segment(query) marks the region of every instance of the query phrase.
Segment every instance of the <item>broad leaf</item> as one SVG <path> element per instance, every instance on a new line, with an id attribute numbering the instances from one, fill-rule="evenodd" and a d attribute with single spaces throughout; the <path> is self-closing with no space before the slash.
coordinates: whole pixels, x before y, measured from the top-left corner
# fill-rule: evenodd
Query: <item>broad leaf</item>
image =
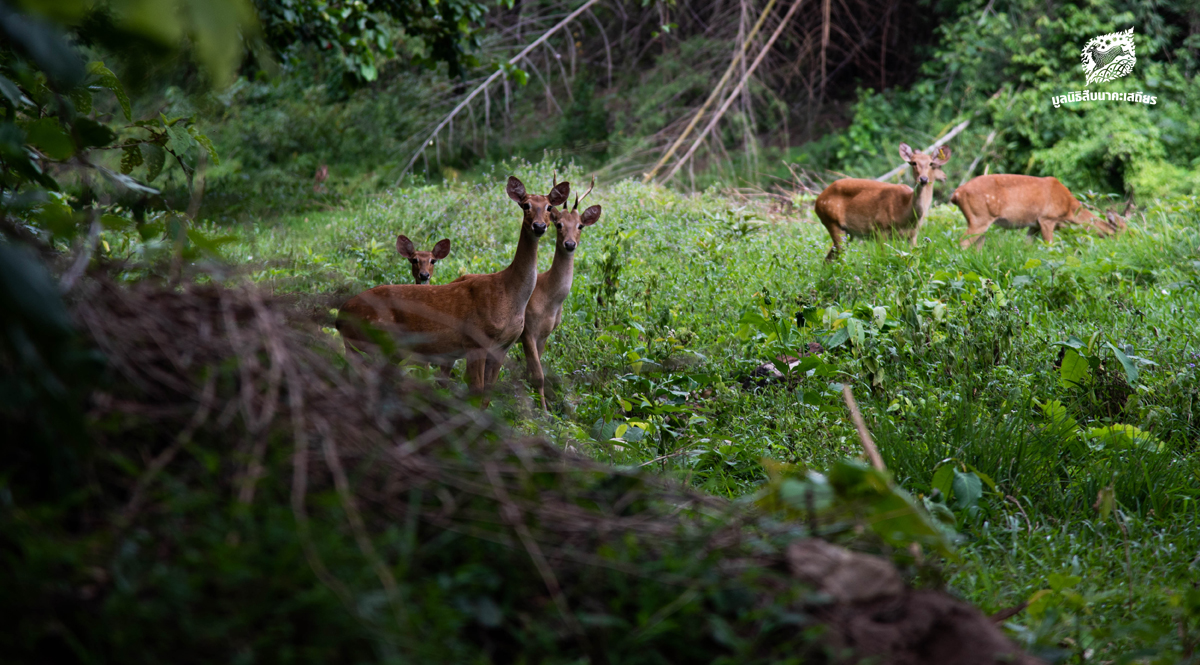
<path id="1" fill-rule="evenodd" d="M 1091 380 L 1091 376 L 1088 361 L 1073 348 L 1068 347 L 1065 352 L 1060 369 L 1060 385 L 1067 388 L 1072 388 L 1088 384 Z"/>

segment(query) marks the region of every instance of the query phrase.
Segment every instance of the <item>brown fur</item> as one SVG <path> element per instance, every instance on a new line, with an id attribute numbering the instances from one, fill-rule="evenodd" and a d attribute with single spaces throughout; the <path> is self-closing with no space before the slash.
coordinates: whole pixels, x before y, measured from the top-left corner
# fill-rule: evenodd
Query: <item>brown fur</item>
<path id="1" fill-rule="evenodd" d="M 577 212 L 579 198 L 572 210 L 555 213 L 556 239 L 555 255 L 550 269 L 538 275 L 536 287 L 527 305 L 525 313 L 525 325 L 521 338 L 531 383 L 540 395 L 542 409 L 547 410 L 544 388 L 544 373 L 541 360 L 548 337 L 561 323 L 564 303 L 570 292 L 572 284 L 574 251 L 580 239 L 582 228 L 598 221 L 602 211 L 599 205 L 591 206 L 581 213 Z"/>
<path id="2" fill-rule="evenodd" d="M 1084 226 L 1101 235 L 1111 235 L 1126 229 L 1125 220 L 1111 211 L 1106 214 L 1106 220 L 1101 220 L 1083 206 L 1060 181 L 1053 177 L 1040 177 L 1006 174 L 995 174 L 977 177 L 957 189 L 949 200 L 961 209 L 967 222 L 967 237 L 960 242 L 962 249 L 971 245 L 982 246 L 984 234 L 992 224 L 1008 229 L 1027 228 L 1031 237 L 1039 233 L 1047 244 L 1052 243 L 1054 230 L 1058 225 L 1075 224 Z"/>
<path id="3" fill-rule="evenodd" d="M 826 257 L 826 261 L 833 261 L 841 251 L 843 234 L 856 238 L 879 235 L 908 238 L 915 247 L 919 229 L 932 202 L 933 181 L 946 179 L 939 167 L 949 160 L 951 153 L 950 148 L 940 147 L 935 157 L 911 150 L 907 144 L 900 143 L 899 154 L 912 168 L 916 189 L 900 184 L 889 184 L 871 180 L 850 178 L 838 180 L 831 184 L 818 196 L 814 207 L 816 214 L 831 236 L 834 245 Z"/>
<path id="4" fill-rule="evenodd" d="M 403 235 L 398 235 L 397 240 L 397 251 L 403 257 L 409 260 L 413 277 L 415 284 L 427 284 L 431 279 L 436 262 L 447 257 L 450 251 L 451 243 L 449 239 L 443 239 L 436 243 L 432 251 L 417 251 L 412 241 Z"/>
<path id="5" fill-rule="evenodd" d="M 442 285 L 388 285 L 375 287 L 350 299 L 340 310 L 337 325 L 348 345 L 365 346 L 368 338 L 355 323 L 364 322 L 376 325 L 392 333 L 405 333 L 417 339 L 401 340 L 406 349 L 429 359 L 445 370 L 458 358 L 466 357 L 467 382 L 474 391 L 481 391 L 494 380 L 505 351 L 523 332 L 525 308 L 537 281 L 537 244 L 547 227 L 553 206 L 564 204 L 569 193 L 569 183 L 560 183 L 546 196 L 528 195 L 519 179 L 510 176 L 506 191 L 524 210 L 519 241 L 512 264 L 502 271 Z"/>

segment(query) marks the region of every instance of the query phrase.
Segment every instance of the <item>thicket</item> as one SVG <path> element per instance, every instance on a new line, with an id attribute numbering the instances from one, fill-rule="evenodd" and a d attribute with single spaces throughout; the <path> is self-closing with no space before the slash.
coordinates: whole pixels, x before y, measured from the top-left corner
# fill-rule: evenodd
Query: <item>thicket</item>
<path id="1" fill-rule="evenodd" d="M 832 3 L 827 43 L 821 2 L 803 3 L 739 99 L 672 185 L 697 190 L 714 183 L 751 185 L 782 191 L 831 179 L 841 172 L 871 178 L 890 170 L 899 141 L 925 146 L 965 119 L 970 126 L 950 144 L 957 154 L 947 168 L 950 184 L 985 171 L 1057 176 L 1073 189 L 1146 198 L 1195 192 L 1200 128 L 1192 112 L 1200 98 L 1195 76 L 1200 58 L 1200 16 L 1187 5 L 1101 0 L 1083 5 L 1012 0 L 944 0 L 901 10 L 899 4 Z M 393 185 L 413 152 L 424 149 L 413 170 L 423 180 L 467 178 L 506 158 L 539 159 L 547 149 L 599 172 L 603 180 L 642 174 L 679 132 L 712 88 L 763 5 L 685 2 L 643 7 L 598 5 L 514 67 L 502 60 L 562 17 L 568 6 L 547 1 L 494 9 L 482 17 L 476 68 L 465 68 L 459 78 L 411 66 L 402 58 L 379 62 L 377 80 L 347 79 L 347 65 L 316 48 L 294 48 L 275 75 L 249 76 L 217 97 L 190 95 L 186 84 L 166 100 L 182 109 L 178 116 L 202 109 L 206 127 L 228 162 L 213 173 L 210 209 L 214 215 L 238 217 L 329 205 L 338 198 Z M 1159 98 L 1156 105 L 1101 102 L 1052 106 L 1051 97 L 1084 87 L 1078 52 L 1088 38 L 1134 26 L 1138 61 L 1132 75 L 1093 87 L 1094 91 L 1140 91 Z M 477 84 L 501 64 L 509 73 L 430 140 L 430 129 Z M 753 55 L 788 7 L 785 1 L 774 8 L 747 53 Z M 313 173 L 326 164 L 331 177 L 324 191 L 313 193 Z"/>

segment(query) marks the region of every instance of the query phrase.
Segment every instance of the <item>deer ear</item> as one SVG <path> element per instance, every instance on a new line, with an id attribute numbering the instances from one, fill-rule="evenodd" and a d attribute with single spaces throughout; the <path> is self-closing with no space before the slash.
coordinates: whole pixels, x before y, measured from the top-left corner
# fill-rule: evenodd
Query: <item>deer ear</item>
<path id="1" fill-rule="evenodd" d="M 597 222 L 601 215 L 602 210 L 600 205 L 593 205 L 584 211 L 581 216 L 581 224 L 585 226 L 589 226 Z"/>
<path id="2" fill-rule="evenodd" d="M 451 241 L 448 239 L 443 239 L 436 243 L 432 251 L 432 253 L 434 258 L 440 260 L 446 258 L 450 252 L 451 246 Z"/>
<path id="3" fill-rule="evenodd" d="M 903 161 L 908 162 L 912 161 L 913 153 L 912 148 L 908 144 L 904 143 L 899 143 L 899 154 Z"/>
<path id="4" fill-rule="evenodd" d="M 932 161 L 931 164 L 935 166 L 940 166 L 948 162 L 951 156 L 951 150 L 949 147 L 943 146 L 938 148 Z"/>
<path id="5" fill-rule="evenodd" d="M 506 188 L 507 195 L 518 203 L 523 203 L 527 198 L 525 187 L 521 181 L 514 176 L 510 176 Z"/>
<path id="6" fill-rule="evenodd" d="M 414 258 L 416 250 L 412 241 L 404 235 L 399 235 L 397 239 L 396 245 L 398 253 L 403 257 L 409 259 Z"/>
<path id="7" fill-rule="evenodd" d="M 551 205 L 558 206 L 564 205 L 568 201 L 570 187 L 569 182 L 564 181 L 555 185 L 547 197 Z"/>

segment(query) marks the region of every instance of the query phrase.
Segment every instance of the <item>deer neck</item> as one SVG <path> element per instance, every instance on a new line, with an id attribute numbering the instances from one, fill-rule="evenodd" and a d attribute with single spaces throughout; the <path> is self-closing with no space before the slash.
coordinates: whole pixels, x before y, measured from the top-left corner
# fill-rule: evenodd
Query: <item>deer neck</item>
<path id="1" fill-rule="evenodd" d="M 930 182 L 922 184 L 919 182 L 911 192 L 911 219 L 918 224 L 922 221 L 932 204 L 933 184 L 932 179 Z"/>
<path id="2" fill-rule="evenodd" d="M 552 300 L 564 300 L 569 293 L 573 278 L 573 265 L 574 253 L 559 247 L 556 242 L 556 248 L 552 264 L 545 275 L 548 280 L 549 294 Z"/>
<path id="3" fill-rule="evenodd" d="M 538 239 L 532 231 L 522 226 L 516 252 L 512 262 L 509 267 L 505 269 L 504 281 L 523 309 L 536 284 L 537 278 L 537 253 Z"/>

